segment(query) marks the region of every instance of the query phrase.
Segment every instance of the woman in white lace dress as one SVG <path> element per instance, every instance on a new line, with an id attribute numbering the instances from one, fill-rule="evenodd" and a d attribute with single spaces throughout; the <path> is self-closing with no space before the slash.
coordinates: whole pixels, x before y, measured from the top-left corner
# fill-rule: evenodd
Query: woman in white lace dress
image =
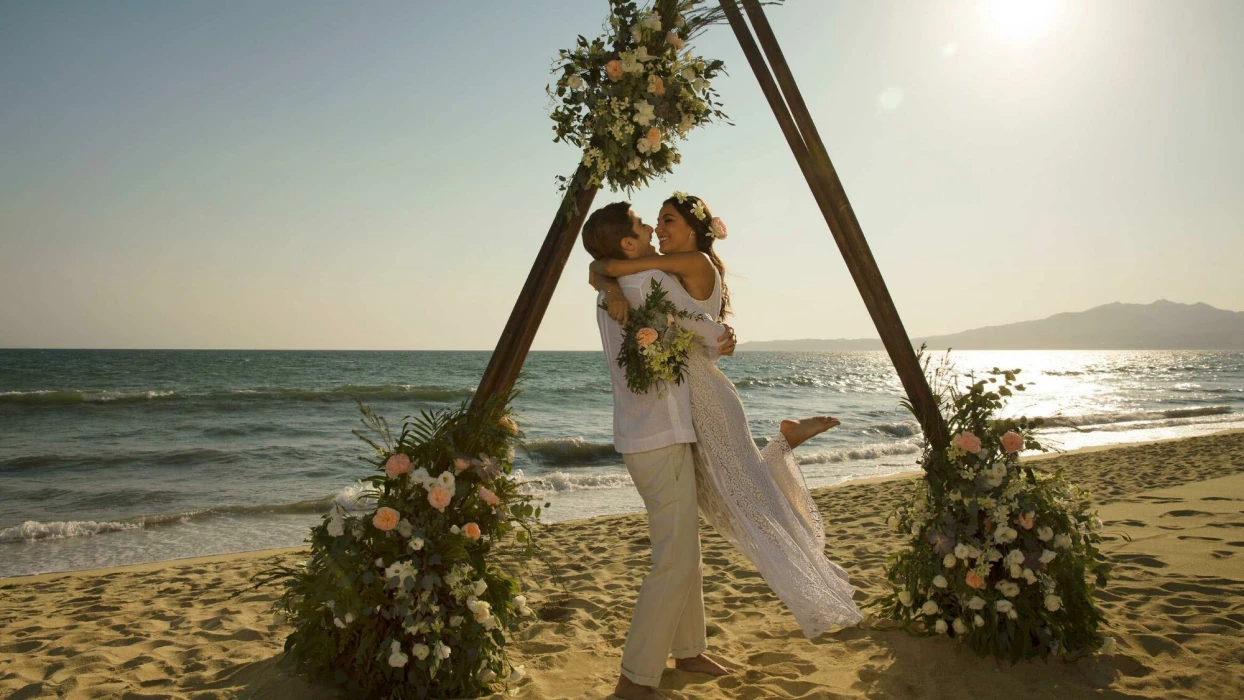
<path id="1" fill-rule="evenodd" d="M 796 421 L 782 421 L 779 432 L 760 450 L 755 446 L 739 396 L 732 383 L 700 349 L 693 351 L 687 366 L 693 422 L 697 437 L 695 452 L 698 501 L 704 517 L 754 564 L 776 595 L 789 607 L 807 638 L 817 637 L 830 627 L 852 625 L 862 617 L 853 600 L 854 590 L 845 571 L 824 555 L 825 537 L 822 520 L 791 450 L 805 440 L 838 424 L 834 418 L 819 416 Z M 722 278 L 725 269 L 711 245 L 727 233 L 720 219 L 713 218 L 702 200 L 680 192 L 663 203 L 656 232 L 661 256 L 624 260 L 602 259 L 592 263 L 593 274 L 615 277 L 655 268 L 678 276 L 703 313 L 719 321 L 729 312 L 729 295 Z"/>

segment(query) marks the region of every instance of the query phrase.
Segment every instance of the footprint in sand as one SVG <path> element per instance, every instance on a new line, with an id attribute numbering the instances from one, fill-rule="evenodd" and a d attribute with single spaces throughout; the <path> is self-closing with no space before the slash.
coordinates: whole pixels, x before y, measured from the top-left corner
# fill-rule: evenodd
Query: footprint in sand
<path id="1" fill-rule="evenodd" d="M 1148 555 L 1140 554 L 1134 554 L 1120 553 L 1112 555 L 1112 558 L 1125 563 L 1134 564 L 1149 568 L 1165 568 L 1169 565 L 1156 558 Z"/>
<path id="2" fill-rule="evenodd" d="M 1213 513 L 1188 509 L 1183 510 L 1175 510 L 1164 513 L 1159 517 L 1164 517 L 1168 516 L 1177 517 L 1206 516 L 1211 516 L 1216 515 Z"/>
<path id="3" fill-rule="evenodd" d="M 1219 538 L 1199 536 L 1178 536 L 1177 539 L 1182 540 L 1194 540 L 1214 542 L 1219 542 L 1222 540 Z"/>

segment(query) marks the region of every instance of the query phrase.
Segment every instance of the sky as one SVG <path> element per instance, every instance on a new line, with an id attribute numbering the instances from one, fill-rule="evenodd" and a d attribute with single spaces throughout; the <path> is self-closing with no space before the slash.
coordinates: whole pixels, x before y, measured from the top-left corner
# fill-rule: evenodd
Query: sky
<path id="1" fill-rule="evenodd" d="M 559 205 L 555 177 L 572 173 L 581 154 L 553 141 L 546 86 L 555 51 L 602 30 L 608 3 L 579 0 L 444 2 L 268 2 L 258 3 L 7 0 L 0 4 L 0 347 L 331 349 L 492 349 Z M 768 14 L 910 335 L 920 336 L 1033 319 L 1117 301 L 1145 304 L 1162 298 L 1244 311 L 1244 8 L 1237 0 L 884 0 L 790 0 Z M 734 125 L 712 124 L 692 132 L 673 175 L 628 198 L 649 222 L 672 189 L 700 195 L 731 229 L 716 249 L 727 264 L 739 340 L 877 337 L 822 217 L 729 28 L 721 25 L 692 44 L 699 55 L 725 60 L 729 75 L 714 82 Z M 538 350 L 599 349 L 586 253 L 577 245 L 533 346 Z M 598 206 L 627 196 L 602 190 Z"/>

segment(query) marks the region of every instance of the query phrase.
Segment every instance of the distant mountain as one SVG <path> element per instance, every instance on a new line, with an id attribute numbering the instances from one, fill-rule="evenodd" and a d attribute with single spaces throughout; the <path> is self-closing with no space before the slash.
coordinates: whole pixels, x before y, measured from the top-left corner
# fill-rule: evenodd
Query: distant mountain
<path id="1" fill-rule="evenodd" d="M 1244 350 L 1244 313 L 1218 309 L 1203 303 L 1183 304 L 1160 300 L 1147 305 L 1116 303 L 1103 305 L 1081 312 L 1060 313 L 1044 319 L 975 329 L 952 334 L 913 339 L 913 345 L 927 344 L 930 349 L 1102 349 L 1163 350 L 1188 349 L 1213 350 Z M 738 345 L 738 351 L 841 351 L 882 349 L 881 341 L 874 339 L 805 340 L 790 340 L 748 342 Z"/>

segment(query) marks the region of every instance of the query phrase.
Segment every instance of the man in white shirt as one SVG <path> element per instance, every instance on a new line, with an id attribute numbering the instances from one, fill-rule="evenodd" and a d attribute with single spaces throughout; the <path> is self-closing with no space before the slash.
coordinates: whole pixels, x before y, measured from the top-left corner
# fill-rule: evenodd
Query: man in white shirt
<path id="1" fill-rule="evenodd" d="M 609 366 L 614 400 L 614 443 L 644 501 L 648 513 L 653 565 L 642 583 L 623 653 L 621 675 L 614 693 L 625 700 L 642 700 L 665 697 L 656 690 L 668 656 L 674 655 L 678 669 L 723 676 L 727 670 L 703 655 L 706 648 L 694 465 L 691 448 L 696 439 L 691 419 L 689 388 L 687 381 L 637 395 L 628 389 L 624 373 L 616 361 L 623 337 L 622 328 L 601 308 L 596 313 L 606 360 Z M 631 211 L 629 203 L 617 202 L 595 211 L 583 226 L 583 243 L 592 257 L 637 258 L 658 254 L 651 244 L 653 230 Z M 641 305 L 654 279 L 663 287 L 674 306 L 699 314 L 699 309 L 676 279 L 661 271 L 648 271 L 618 278 L 623 299 L 603 291 L 597 299 L 612 304 Z M 696 333 L 711 355 L 731 355 L 736 344 L 732 329 L 699 315 L 698 320 L 686 319 L 680 322 Z"/>

